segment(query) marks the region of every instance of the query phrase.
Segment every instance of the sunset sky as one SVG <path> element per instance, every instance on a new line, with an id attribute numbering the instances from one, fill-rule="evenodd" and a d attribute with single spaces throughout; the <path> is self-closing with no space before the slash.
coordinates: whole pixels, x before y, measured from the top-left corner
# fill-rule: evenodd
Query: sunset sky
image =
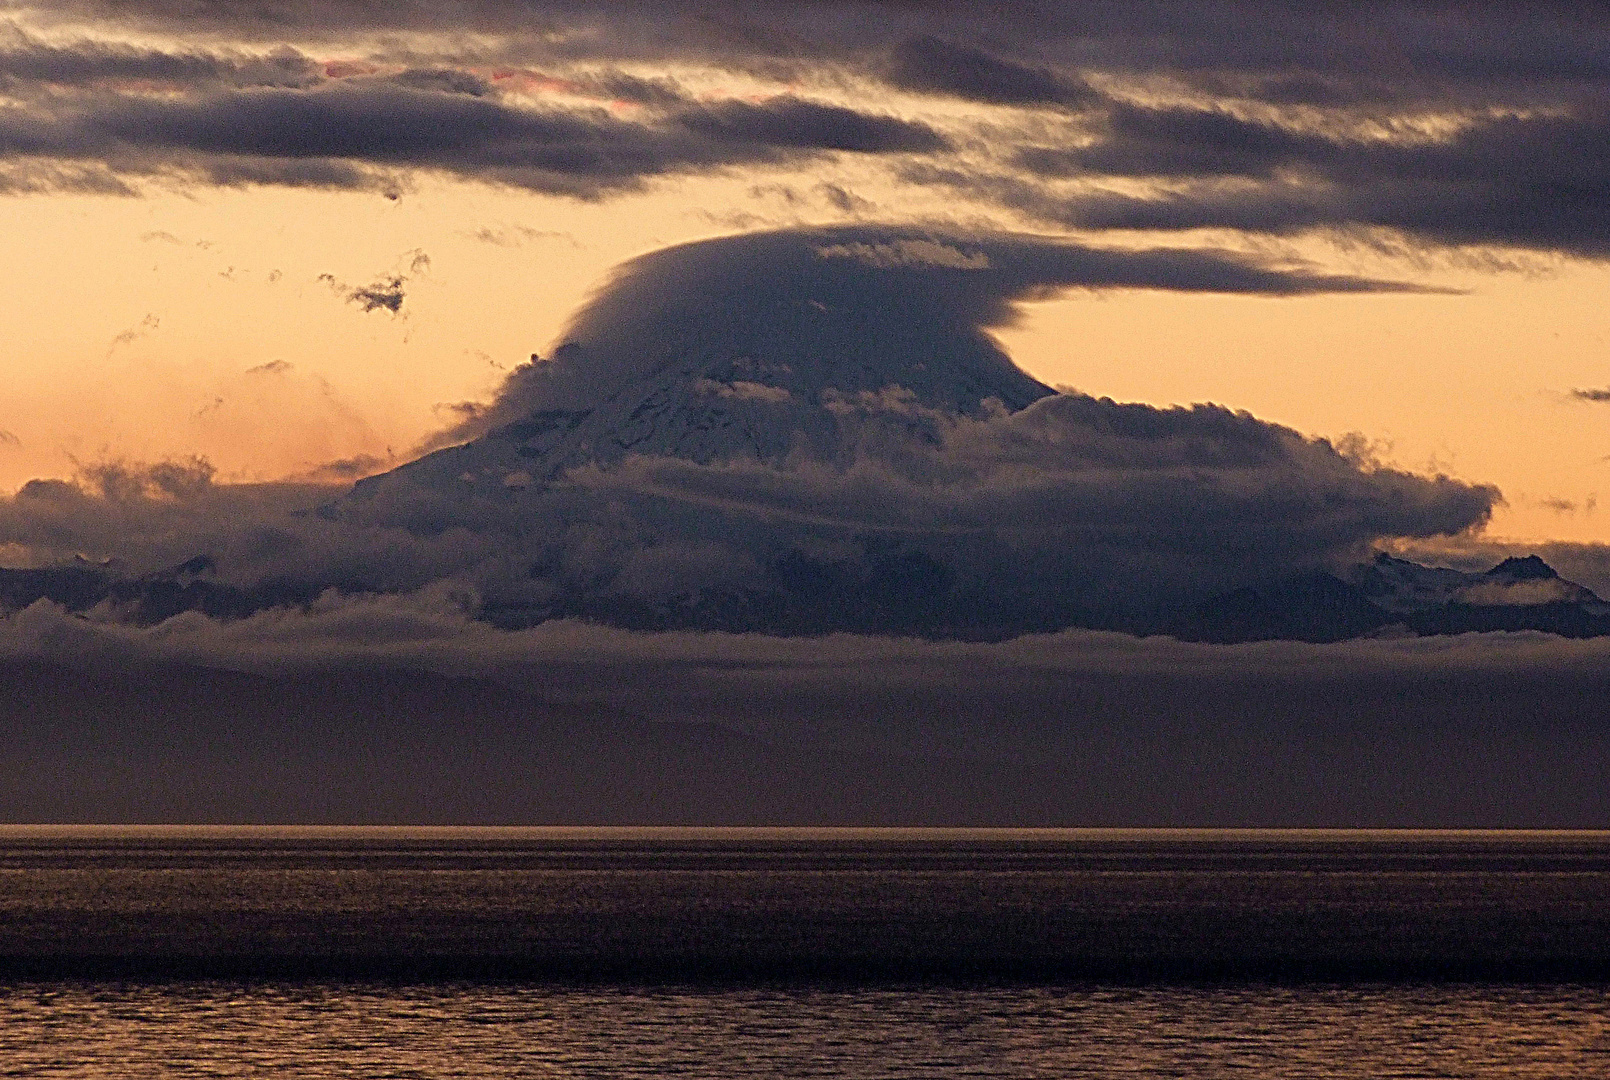
<path id="1" fill-rule="evenodd" d="M 568 317 L 621 261 L 668 244 L 783 225 L 853 223 L 1032 232 L 1127 248 L 1212 247 L 1426 288 L 1426 292 L 1264 298 L 1140 289 L 1053 289 L 996 332 L 1010 354 L 1041 381 L 1123 401 L 1220 404 L 1332 440 L 1347 438 L 1403 469 L 1498 485 L 1505 497 L 1486 531 L 1496 539 L 1610 541 L 1610 517 L 1596 506 L 1609 467 L 1610 373 L 1604 26 L 1585 7 L 1496 15 L 1481 5 L 1084 5 L 782 5 L 658 4 L 656 15 L 591 4 L 159 3 L 8 3 L 0 20 L 0 289 L 8 376 L 0 396 L 0 486 L 71 474 L 86 463 L 205 457 L 221 480 L 344 479 L 404 461 L 465 402 L 486 401 L 512 366 L 555 345 Z M 366 302 L 362 289 L 396 285 L 390 303 Z"/>

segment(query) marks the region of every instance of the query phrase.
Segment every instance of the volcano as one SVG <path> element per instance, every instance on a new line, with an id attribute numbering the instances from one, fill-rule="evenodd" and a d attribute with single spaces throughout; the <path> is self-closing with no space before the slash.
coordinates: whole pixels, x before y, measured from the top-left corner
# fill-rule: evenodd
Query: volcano
<path id="1" fill-rule="evenodd" d="M 966 293 L 992 265 L 984 251 L 913 239 L 888 251 L 785 235 L 758 238 L 743 247 L 736 267 L 731 245 L 718 242 L 671 248 L 631 263 L 571 324 L 550 358 L 535 357 L 513 374 L 497 403 L 461 431 L 476 437 L 359 484 L 354 497 L 367 499 L 390 485 L 420 484 L 444 491 L 463 486 L 480 494 L 550 484 L 578 465 L 615 465 L 629 456 L 682 459 L 703 465 L 740 459 L 775 464 L 791 459 L 842 460 L 849 451 L 842 416 L 859 405 L 882 405 L 912 437 L 935 439 L 934 419 L 1017 411 L 1055 392 L 1018 368 L 978 322 L 995 312 Z"/>
<path id="2" fill-rule="evenodd" d="M 291 521 L 244 522 L 180 557 L 206 556 L 206 571 L 124 583 L 125 608 L 155 615 L 189 603 L 218 618 L 337 593 L 437 591 L 479 618 L 510 627 L 572 617 L 643 629 L 695 628 L 776 633 L 869 632 L 987 639 L 1073 627 L 1149 632 L 1344 634 L 1370 631 L 1382 609 L 1350 582 L 1324 582 L 1384 541 L 1459 535 L 1483 524 L 1500 496 L 1494 488 L 1363 464 L 1327 442 L 1219 405 L 1159 407 L 1052 389 L 1016 366 L 993 334 L 1022 316 L 1022 304 L 1075 286 L 1271 294 L 1389 291 L 1398 285 L 1261 265 L 1248 256 L 1206 251 L 1115 251 L 1011 234 L 961 235 L 869 227 L 752 233 L 664 248 L 624 264 L 577 313 L 548 353 L 514 369 L 493 400 L 435 439 L 426 453 Z M 1568 588 L 1526 564 L 1483 580 L 1466 599 L 1501 598 L 1512 621 L 1534 600 L 1573 602 Z M 1332 614 L 1285 618 L 1276 610 L 1294 598 Z M 76 576 L 74 604 L 97 590 Z"/>
<path id="3" fill-rule="evenodd" d="M 1486 513 L 1496 492 L 1450 481 L 1360 468 L 1325 442 L 1215 406 L 1163 409 L 1056 391 L 1017 367 L 992 335 L 1065 268 L 1070 249 L 1033 242 L 827 230 L 754 234 L 663 249 L 625 265 L 574 318 L 551 353 L 516 369 L 494 401 L 444 438 L 452 444 L 358 485 L 325 513 L 339 523 L 404 528 L 415 536 L 472 536 L 486 554 L 473 579 L 483 616 L 513 626 L 568 615 L 654 629 L 680 626 L 782 632 L 867 631 L 991 637 L 1074 626 L 1137 630 L 1174 629 L 1181 606 L 1294 573 L 1321 573 L 1380 536 L 1437 535 L 1467 528 Z M 1365 616 L 1345 624 L 1368 630 L 1378 609 L 1361 599 Z"/>

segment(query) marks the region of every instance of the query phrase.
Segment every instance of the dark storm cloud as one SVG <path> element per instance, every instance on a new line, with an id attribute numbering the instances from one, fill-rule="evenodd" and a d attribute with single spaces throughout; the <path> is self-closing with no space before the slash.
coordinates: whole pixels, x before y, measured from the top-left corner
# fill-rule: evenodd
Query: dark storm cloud
<path id="1" fill-rule="evenodd" d="M 1610 15 L 1600 5 L 1523 6 L 1456 4 L 1291 5 L 1270 0 L 1205 6 L 1179 2 L 1004 5 L 819 3 L 758 8 L 710 0 L 627 9 L 617 5 L 480 0 L 454 5 L 283 2 L 136 4 L 115 2 L 30 6 L 27 25 L 70 27 L 87 38 L 17 31 L 0 64 L 15 105 L 0 116 L 0 191 L 113 190 L 145 176 L 214 184 L 276 184 L 399 192 L 417 169 L 591 199 L 636 190 L 655 177 L 789 163 L 832 151 L 900 156 L 905 181 L 947 186 L 995 208 L 1060 228 L 1178 230 L 1210 227 L 1279 234 L 1316 230 L 1372 230 L 1424 244 L 1505 247 L 1601 257 L 1609 251 L 1606 103 L 1610 95 Z M 870 100 L 879 82 L 912 94 L 989 105 L 990 122 L 944 130 L 842 102 Z M 644 75 L 652 63 L 750 76 L 774 95 L 692 93 L 676 74 Z M 187 46 L 168 50 L 101 39 L 131 32 L 180 34 Z M 1139 181 L 1152 190 L 1102 190 L 1107 178 Z M 832 87 L 840 103 L 809 99 Z"/>
<path id="2" fill-rule="evenodd" d="M 1322 440 L 1305 440 L 1294 431 L 1215 407 L 1163 410 L 1070 394 L 1047 397 L 1013 415 L 948 423 L 890 395 L 862 394 L 848 423 L 871 422 L 853 461 L 839 467 L 768 467 L 747 462 L 708 466 L 670 458 L 630 459 L 613 468 L 577 469 L 570 481 L 619 504 L 634 497 L 729 522 L 769 520 L 770 540 L 742 550 L 754 564 L 768 565 L 790 547 L 809 552 L 812 538 L 833 537 L 850 542 L 850 554 L 815 571 L 877 581 L 885 549 L 900 552 L 913 569 L 934 567 L 934 587 L 970 598 L 963 604 L 983 625 L 1017 616 L 1027 628 L 1056 610 L 1125 615 L 1184 602 L 1301 569 L 1341 565 L 1381 537 L 1459 534 L 1485 522 L 1498 496 L 1492 488 L 1389 471 L 1363 472 Z M 890 421 L 939 432 L 936 439 L 889 439 Z M 664 519 L 654 519 L 662 538 L 673 529 Z"/>
<path id="3" fill-rule="evenodd" d="M 899 44 L 893 51 L 884 77 L 893 85 L 909 90 L 942 94 L 990 104 L 1075 106 L 1089 103 L 1101 97 L 1083 83 L 1043 67 L 1032 67 L 1006 61 L 974 47 L 923 35 Z"/>
<path id="4" fill-rule="evenodd" d="M 108 23 L 276 37 L 303 32 L 347 33 L 362 30 L 473 30 L 541 35 L 573 50 L 633 47 L 685 52 L 696 48 L 725 55 L 798 53 L 810 28 L 825 51 L 888 35 L 901 42 L 925 33 L 947 40 L 986 39 L 995 51 L 1037 43 L 1084 42 L 1129 65 L 1170 63 L 1185 70 L 1287 66 L 1288 70 L 1391 72 L 1391 63 L 1412 59 L 1431 61 L 1432 70 L 1532 77 L 1552 73 L 1565 77 L 1601 73 L 1606 67 L 1606 49 L 1590 32 L 1606 18 L 1601 6 L 1587 3 L 1531 5 L 1524 9 L 1478 3 L 1295 4 L 1278 0 L 1235 0 L 1206 8 L 1186 0 L 1102 0 L 1073 6 L 1042 0 L 980 5 L 944 0 L 892 5 L 849 0 L 758 7 L 735 0 L 676 0 L 630 11 L 594 0 L 469 0 L 449 6 L 415 0 L 376 5 L 365 0 L 271 0 L 246 6 L 225 0 L 45 0 L 28 6 L 38 17 L 91 18 Z M 604 41 L 586 32 L 614 26 L 622 41 Z M 567 43 L 566 29 L 585 40 Z"/>
<path id="5" fill-rule="evenodd" d="M 323 80 L 322 70 L 309 58 L 289 47 L 258 54 L 235 51 L 170 51 L 93 41 L 81 41 L 68 45 L 50 45 L 26 37 L 9 46 L 0 43 L 0 87 L 16 92 L 37 83 L 49 87 L 91 87 L 130 83 L 162 84 L 189 90 L 205 87 L 275 87 L 306 88 Z"/>
<path id="6" fill-rule="evenodd" d="M 1288 169 L 1305 164 L 1324 164 L 1341 155 L 1344 147 L 1325 137 L 1288 130 L 1272 124 L 1247 121 L 1221 111 L 1187 108 L 1151 108 L 1109 102 L 1100 115 L 1097 140 L 1086 146 L 1075 148 L 1029 147 L 1018 154 L 1018 162 L 1034 174 L 1051 178 L 1092 175 L 1182 177 L 1187 176 L 1268 178 L 1278 169 Z"/>
<path id="7" fill-rule="evenodd" d="M 646 78 L 617 71 L 607 71 L 600 73 L 587 73 L 573 77 L 580 88 L 609 99 L 656 107 L 666 108 L 687 103 L 688 96 L 683 88 L 674 80 L 667 77 Z"/>
<path id="8" fill-rule="evenodd" d="M 1476 119 L 1443 138 L 1326 135 L 1241 119 L 1215 109 L 1112 107 L 1095 143 L 1080 148 L 1032 147 L 1018 153 L 1017 162 L 1032 175 L 1049 178 L 1122 176 L 1165 179 L 1177 185 L 1165 193 L 1135 196 L 1106 192 L 1060 199 L 1047 188 L 1017 186 L 1015 199 L 1026 211 L 1066 224 L 1092 228 L 1176 230 L 1210 227 L 1281 233 L 1321 227 L 1378 226 L 1453 245 L 1498 244 L 1602 257 L 1610 251 L 1610 163 L 1602 149 L 1610 142 L 1610 113 L 1597 108 L 1570 115 Z M 1222 180 L 1253 181 L 1225 188 Z"/>
<path id="9" fill-rule="evenodd" d="M 1381 470 L 1362 471 L 1324 442 L 1217 407 L 1160 410 L 1071 395 L 1050 396 L 1020 413 L 972 419 L 932 417 L 893 391 L 840 404 L 852 454 L 838 460 L 697 462 L 639 455 L 613 465 L 577 466 L 557 485 L 503 483 L 493 492 L 434 487 L 388 473 L 356 500 L 314 483 L 215 484 L 206 462 L 94 466 L 74 481 L 34 481 L 0 504 L 0 542 L 40 567 L 104 567 L 124 588 L 82 599 L 112 621 L 164 619 L 189 605 L 224 617 L 278 606 L 292 623 L 315 597 L 432 591 L 462 616 L 520 625 L 572 614 L 629 625 L 723 625 L 818 631 L 837 628 L 994 637 L 1071 624 L 1153 626 L 1166 611 L 1250 581 L 1360 557 L 1376 539 L 1457 535 L 1484 521 L 1497 495 L 1493 489 Z M 364 458 L 331 463 L 309 478 L 330 481 L 364 475 L 390 463 Z M 699 614 L 700 597 L 742 601 L 729 614 Z M 206 581 L 192 587 L 173 575 L 203 557 Z M 39 593 L 72 604 L 83 589 Z M 776 607 L 805 599 L 803 615 Z"/>
<path id="10" fill-rule="evenodd" d="M 944 139 L 923 124 L 785 97 L 759 103 L 733 102 L 683 107 L 660 119 L 641 123 L 617 119 L 602 110 L 527 109 L 469 94 L 370 83 L 326 85 L 310 91 L 262 89 L 176 100 L 139 97 L 85 98 L 0 110 L 0 158 L 101 159 L 114 169 L 135 174 L 165 172 L 198 173 L 217 183 L 284 183 L 292 186 L 379 187 L 377 168 L 422 168 L 543 191 L 587 196 L 638 185 L 645 178 L 681 171 L 780 161 L 816 152 L 900 153 L 940 149 Z"/>
<path id="11" fill-rule="evenodd" d="M 743 102 L 726 102 L 705 108 L 683 110 L 672 117 L 677 125 L 720 144 L 753 145 L 778 148 L 844 150 L 867 153 L 930 152 L 947 148 L 946 140 L 925 125 L 785 97 L 757 105 Z"/>
<path id="12" fill-rule="evenodd" d="M 494 93 L 492 85 L 484 78 L 474 73 L 455 69 L 454 68 L 411 68 L 390 77 L 391 82 L 410 89 L 469 95 L 473 97 L 485 97 Z"/>
<path id="13" fill-rule="evenodd" d="M 472 0 L 447 6 L 415 0 L 377 6 L 364 0 L 278 0 L 245 6 L 220 0 L 49 0 L 29 7 L 35 18 L 73 20 L 265 41 L 403 30 L 420 33 L 478 31 L 532 56 L 688 60 L 804 66 L 819 60 L 860 63 L 884 71 L 896 49 L 911 52 L 922 76 L 995 88 L 993 100 L 1027 100 L 1075 69 L 1170 76 L 1221 93 L 1321 104 L 1552 94 L 1600 84 L 1610 69 L 1604 31 L 1610 16 L 1597 4 L 1499 5 L 1472 2 L 1323 4 L 1246 0 L 1204 6 L 1187 0 L 1099 1 L 1074 5 L 1034 0 L 985 5 L 943 1 L 902 4 L 843 2 L 756 6 L 729 0 L 688 0 L 631 8 L 582 0 Z"/>

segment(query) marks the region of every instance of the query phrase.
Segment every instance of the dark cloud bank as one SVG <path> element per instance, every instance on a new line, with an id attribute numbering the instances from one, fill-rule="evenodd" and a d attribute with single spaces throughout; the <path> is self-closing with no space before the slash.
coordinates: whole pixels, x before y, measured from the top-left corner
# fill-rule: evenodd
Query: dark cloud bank
<path id="1" fill-rule="evenodd" d="M 1045 227 L 1171 231 L 1215 228 L 1266 234 L 1362 232 L 1382 242 L 1538 251 L 1601 258 L 1610 250 L 1610 177 L 1603 152 L 1610 106 L 1610 17 L 1600 5 L 1190 3 L 994 5 L 821 3 L 757 7 L 709 1 L 638 8 L 580 3 L 360 4 L 56 3 L 29 5 L 0 47 L 0 191 L 132 191 L 150 179 L 183 184 L 276 184 L 398 193 L 418 171 L 584 198 L 605 198 L 665 177 L 825 161 L 846 154 L 884 161 L 905 184 L 941 187 Z M 682 86 L 678 66 L 747 77 L 763 89 L 712 95 Z M 989 107 L 988 120 L 933 126 L 958 101 Z M 870 105 L 893 91 L 908 99 L 896 109 Z"/>
<path id="2" fill-rule="evenodd" d="M 597 105 L 573 110 L 522 107 L 451 87 L 431 86 L 404 72 L 397 79 L 336 81 L 310 88 L 252 87 L 225 91 L 199 90 L 179 99 L 97 94 L 46 99 L 0 110 L 0 155 L 16 163 L 14 186 L 68 186 L 53 169 L 91 167 L 107 186 L 147 176 L 223 185 L 267 184 L 396 192 L 399 170 L 427 170 L 549 193 L 591 198 L 640 186 L 647 178 L 743 165 L 778 164 L 824 152 L 887 154 L 937 151 L 946 140 L 922 124 L 784 96 L 756 104 L 734 101 L 702 105 L 689 101 L 643 121 L 618 119 Z"/>
<path id="3" fill-rule="evenodd" d="M 812 638 L 687 633 L 641 634 L 564 621 L 514 633 L 467 621 L 446 602 L 390 597 L 324 603 L 305 613 L 268 612 L 230 624 L 187 615 L 154 630 L 89 624 L 40 608 L 7 624 L 0 698 L 7 736 L 0 744 L 0 818 L 16 821 L 287 821 L 826 824 L 1603 826 L 1607 819 L 1604 642 L 1521 635 L 1344 643 L 1217 646 L 1079 632 L 984 644 L 840 635 Z"/>

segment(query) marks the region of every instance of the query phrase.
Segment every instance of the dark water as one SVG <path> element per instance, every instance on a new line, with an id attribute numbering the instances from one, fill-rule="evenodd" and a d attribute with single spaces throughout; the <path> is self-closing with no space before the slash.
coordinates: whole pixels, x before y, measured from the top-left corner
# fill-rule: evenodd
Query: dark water
<path id="1" fill-rule="evenodd" d="M 285 1076 L 290 1077 L 1123 1077 L 1372 1078 L 1398 1077 L 1598 1078 L 1610 1071 L 1610 999 L 1603 990 L 1577 986 L 1153 987 L 996 987 L 631 989 L 459 984 L 399 987 L 335 983 L 247 985 L 215 982 L 142 985 L 38 984 L 0 989 L 0 1075 L 39 1077 Z"/>
<path id="2" fill-rule="evenodd" d="M 612 1076 L 1573 1077 L 1610 1075 L 1610 834 L 782 830 L 0 828 L 0 1076 Z"/>

